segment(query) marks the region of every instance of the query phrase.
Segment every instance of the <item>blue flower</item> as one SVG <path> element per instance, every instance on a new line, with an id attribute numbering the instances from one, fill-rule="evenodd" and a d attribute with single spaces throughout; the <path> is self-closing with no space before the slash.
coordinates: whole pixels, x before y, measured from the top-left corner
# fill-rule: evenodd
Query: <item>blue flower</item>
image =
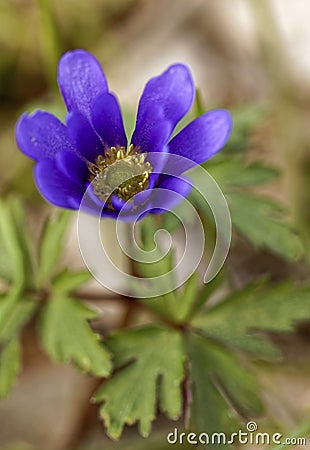
<path id="1" fill-rule="evenodd" d="M 164 157 L 168 153 L 185 157 L 197 164 L 201 164 L 220 150 L 226 142 L 230 133 L 232 124 L 230 114 L 224 110 L 216 110 L 208 112 L 194 120 L 173 138 L 172 133 L 176 125 L 189 110 L 193 102 L 195 89 L 192 78 L 188 68 L 182 64 L 174 64 L 159 76 L 153 78 L 146 84 L 139 103 L 135 128 L 129 146 L 126 136 L 119 104 L 114 94 L 109 91 L 105 76 L 97 60 L 85 50 L 76 50 L 66 53 L 60 60 L 58 72 L 58 83 L 68 111 L 65 125 L 50 113 L 39 110 L 30 115 L 24 113 L 17 124 L 16 133 L 17 143 L 21 151 L 36 162 L 34 169 L 34 178 L 38 189 L 45 199 L 56 206 L 69 209 L 79 209 L 85 191 L 92 183 L 94 203 L 102 203 L 102 216 L 116 217 L 124 204 L 137 193 L 146 192 L 158 187 L 187 196 L 191 188 L 184 178 L 158 173 L 163 165 Z M 125 168 L 131 179 L 120 184 L 107 201 L 103 201 L 108 182 L 105 169 L 120 160 L 128 164 Z M 173 201 L 168 194 L 163 200 L 163 208 L 171 209 Z M 181 175 L 190 166 L 181 164 L 175 175 Z M 115 170 L 109 174 L 117 180 L 119 173 Z M 155 209 L 150 212 L 161 212 Z"/>

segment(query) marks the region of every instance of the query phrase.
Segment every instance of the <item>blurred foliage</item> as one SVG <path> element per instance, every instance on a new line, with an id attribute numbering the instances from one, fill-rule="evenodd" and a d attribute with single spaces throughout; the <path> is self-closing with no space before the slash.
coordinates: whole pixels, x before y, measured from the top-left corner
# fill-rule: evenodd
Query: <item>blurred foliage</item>
<path id="1" fill-rule="evenodd" d="M 1 201 L 0 206 L 0 218 L 1 254 L 2 261 L 0 266 L 2 270 L 0 274 L 2 278 L 11 283 L 14 283 L 14 287 L 19 290 L 26 286 L 31 288 L 31 283 L 33 279 L 32 249 L 28 234 L 24 232 L 24 213 L 19 202 L 15 199 L 12 199 L 8 202 Z"/>
<path id="2" fill-rule="evenodd" d="M 234 120 L 233 139 L 229 141 L 221 152 L 209 161 L 202 165 L 219 185 L 226 197 L 230 210 L 234 232 L 243 235 L 255 248 L 266 248 L 289 261 L 296 261 L 300 259 L 303 253 L 303 247 L 295 225 L 292 221 L 287 206 L 269 196 L 258 194 L 254 189 L 277 181 L 279 173 L 275 168 L 267 166 L 258 161 L 250 163 L 247 162 L 245 149 L 248 145 L 248 139 L 252 130 L 260 124 L 264 116 L 260 106 L 256 114 L 254 106 L 246 106 L 237 108 L 237 112 L 231 111 Z M 192 195 L 194 202 L 204 215 L 210 218 L 211 212 L 205 201 L 198 192 L 194 191 Z M 193 178 L 200 176 L 194 172 Z"/>
<path id="3" fill-rule="evenodd" d="M 283 207 L 270 199 L 238 192 L 228 194 L 227 199 L 231 210 L 232 222 L 238 232 L 244 235 L 251 243 L 257 247 L 266 247 L 290 261 L 296 261 L 301 257 L 303 250 L 300 240 L 290 221 L 285 220 L 285 211 Z"/>
<path id="4" fill-rule="evenodd" d="M 5 397 L 10 391 L 20 370 L 20 344 L 18 338 L 14 337 L 6 344 L 1 353 L 0 360 L 0 396 Z"/>
<path id="5" fill-rule="evenodd" d="M 0 232 L 3 249 L 7 251 L 6 260 L 12 264 L 8 267 L 3 263 L 4 270 L 0 272 L 1 278 L 6 281 L 5 289 L 0 298 L 0 395 L 6 396 L 13 384 L 14 379 L 20 370 L 20 351 L 19 340 L 23 329 L 39 310 L 42 345 L 51 358 L 56 362 L 67 362 L 72 361 L 83 370 L 100 376 L 107 375 L 110 369 L 109 355 L 100 342 L 99 336 L 94 333 L 89 326 L 88 321 L 95 318 L 97 314 L 76 300 L 72 300 L 71 293 L 91 278 L 88 272 L 72 272 L 59 267 L 63 245 L 70 215 L 67 211 L 61 212 L 55 217 L 49 217 L 42 232 L 37 251 L 34 244 L 31 240 L 25 223 L 22 204 L 17 199 L 1 201 L 0 206 L 1 211 Z"/>
<path id="6" fill-rule="evenodd" d="M 278 351 L 271 342 L 267 340 L 266 332 L 292 332 L 295 325 L 309 318 L 310 304 L 310 288 L 297 286 L 293 283 L 286 282 L 271 288 L 265 283 L 261 283 L 248 286 L 242 291 L 234 293 L 213 308 L 195 318 L 191 323 L 206 335 L 222 342 L 229 347 L 242 350 L 258 356 L 272 357 L 278 355 Z"/>
<path id="7" fill-rule="evenodd" d="M 1 25 L 0 32 L 1 57 L 0 64 L 0 101 L 27 101 L 42 93 L 47 84 L 51 84 L 52 89 L 56 89 L 56 64 L 61 53 L 72 46 L 85 48 L 99 40 L 107 52 L 117 52 L 119 44 L 114 36 L 113 42 L 106 36 L 113 25 L 126 16 L 137 4 L 138 0 L 90 0 L 86 3 L 69 0 L 62 2 L 43 0 L 3 0 L 0 4 Z"/>

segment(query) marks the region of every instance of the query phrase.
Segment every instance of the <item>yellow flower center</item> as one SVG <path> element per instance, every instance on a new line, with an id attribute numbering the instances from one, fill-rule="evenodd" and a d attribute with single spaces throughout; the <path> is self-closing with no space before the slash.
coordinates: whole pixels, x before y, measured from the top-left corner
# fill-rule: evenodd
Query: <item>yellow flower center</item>
<path id="1" fill-rule="evenodd" d="M 110 196 L 111 192 L 123 200 L 127 201 L 136 194 L 143 191 L 148 187 L 150 174 L 152 170 L 151 164 L 145 161 L 146 154 L 140 154 L 138 150 L 131 144 L 128 150 L 124 147 L 112 147 L 107 149 L 104 155 L 99 155 L 94 164 L 89 164 L 88 168 L 91 174 L 89 179 L 92 183 L 94 191 L 98 198 L 104 201 L 108 201 L 108 206 L 112 209 Z"/>

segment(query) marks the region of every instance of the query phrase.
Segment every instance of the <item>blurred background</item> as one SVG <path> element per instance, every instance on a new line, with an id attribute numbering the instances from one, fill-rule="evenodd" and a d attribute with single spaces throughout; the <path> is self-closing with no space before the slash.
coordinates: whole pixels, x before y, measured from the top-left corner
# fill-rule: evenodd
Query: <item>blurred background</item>
<path id="1" fill-rule="evenodd" d="M 181 61 L 189 65 L 201 94 L 201 101 L 207 109 L 224 107 L 236 112 L 250 135 L 246 145 L 245 161 L 260 161 L 277 169 L 282 175 L 274 183 L 259 188 L 259 192 L 281 201 L 291 212 L 291 216 L 297 224 L 305 252 L 304 259 L 294 264 L 276 256 L 267 250 L 257 250 L 247 240 L 237 238 L 229 258 L 231 274 L 237 285 L 241 286 L 263 274 L 267 274 L 273 280 L 292 278 L 300 281 L 309 279 L 310 242 L 309 238 L 310 162 L 309 142 L 310 130 L 310 32 L 309 24 L 310 4 L 305 0 L 141 0 L 0 0 L 0 192 L 2 197 L 19 196 L 27 207 L 29 226 L 35 238 L 46 212 L 51 209 L 37 193 L 32 177 L 32 163 L 17 150 L 14 135 L 15 123 L 21 112 L 39 107 L 63 117 L 65 112 L 57 87 L 56 73 L 59 57 L 69 49 L 84 48 L 92 52 L 102 64 L 112 91 L 116 93 L 124 110 L 130 128 L 140 94 L 147 80 L 162 71 L 173 62 Z M 159 417 L 152 436 L 147 442 L 138 436 L 135 429 L 128 429 L 120 442 L 114 443 L 106 437 L 95 406 L 89 404 L 89 398 L 96 387 L 92 379 L 77 372 L 71 367 L 53 365 L 41 350 L 30 325 L 24 335 L 24 369 L 17 385 L 7 399 L 0 401 L 0 450 L 69 450 L 73 449 L 88 450 L 139 448 L 165 448 L 165 433 L 176 424 Z M 275 367 L 261 365 L 258 372 L 269 419 L 291 428 L 305 418 L 310 402 L 309 356 L 310 328 L 305 326 L 292 337 L 278 339 L 286 358 L 286 363 Z M 116 307 L 112 295 L 106 292 L 104 302 L 94 302 L 95 307 L 104 310 L 105 329 L 116 327 L 123 313 L 122 306 Z M 73 222 L 65 250 L 65 261 L 71 267 L 83 267 L 76 243 L 75 227 Z M 97 293 L 98 286 L 92 282 L 86 292 Z"/>

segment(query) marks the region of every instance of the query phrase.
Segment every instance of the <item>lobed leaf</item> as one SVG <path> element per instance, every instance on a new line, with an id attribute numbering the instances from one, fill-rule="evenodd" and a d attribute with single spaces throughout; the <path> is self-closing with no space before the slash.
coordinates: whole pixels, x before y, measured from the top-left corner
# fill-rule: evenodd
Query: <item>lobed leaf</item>
<path id="1" fill-rule="evenodd" d="M 310 316 L 310 287 L 298 287 L 292 283 L 284 283 L 269 289 L 262 284 L 253 284 L 241 291 L 230 296 L 225 300 L 208 311 L 201 314 L 193 319 L 192 325 L 209 336 L 217 339 L 232 347 L 240 349 L 258 356 L 276 356 L 278 352 L 274 345 L 267 338 L 263 333 L 267 331 L 280 332 L 289 332 L 293 331 L 295 324 L 299 322 L 309 320 Z"/>
<path id="2" fill-rule="evenodd" d="M 296 261 L 302 256 L 302 246 L 299 238 L 288 221 L 284 219 L 283 211 L 278 204 L 266 198 L 244 193 L 230 192 L 227 198 L 229 204 L 233 226 L 253 244 L 259 248 L 267 248 L 290 261 Z"/>
<path id="3" fill-rule="evenodd" d="M 99 337 L 91 329 L 87 321 L 96 317 L 96 313 L 81 303 L 60 292 L 55 292 L 53 296 L 44 308 L 41 319 L 40 330 L 42 345 L 53 361 L 67 363 L 72 361 L 81 369 L 92 374 L 99 376 L 107 376 L 111 369 L 110 356 L 108 352 L 100 342 Z"/>
<path id="4" fill-rule="evenodd" d="M 249 417 L 262 413 L 262 405 L 258 395 L 258 386 L 251 372 L 241 364 L 239 359 L 231 352 L 214 342 L 196 334 L 189 334 L 187 338 L 187 348 L 189 360 L 189 370 L 191 397 L 190 410 L 190 428 L 199 433 L 229 433 L 238 429 L 238 414 L 243 417 Z M 223 441 L 218 442 L 216 437 L 212 447 L 218 449 L 223 449 Z"/>
<path id="5" fill-rule="evenodd" d="M 125 424 L 131 425 L 138 421 L 141 434 L 146 437 L 150 434 L 151 422 L 155 419 L 157 386 L 159 381 L 158 393 L 160 408 L 171 418 L 176 419 L 181 415 L 182 404 L 181 383 L 184 377 L 184 364 L 185 356 L 182 336 L 177 330 L 155 326 L 147 327 L 116 332 L 108 342 L 108 347 L 115 356 L 115 367 L 121 369 L 115 373 L 111 379 L 105 381 L 97 393 L 95 398 L 96 402 L 104 402 L 100 410 L 100 414 L 104 421 L 109 435 L 114 438 L 119 438 Z"/>

